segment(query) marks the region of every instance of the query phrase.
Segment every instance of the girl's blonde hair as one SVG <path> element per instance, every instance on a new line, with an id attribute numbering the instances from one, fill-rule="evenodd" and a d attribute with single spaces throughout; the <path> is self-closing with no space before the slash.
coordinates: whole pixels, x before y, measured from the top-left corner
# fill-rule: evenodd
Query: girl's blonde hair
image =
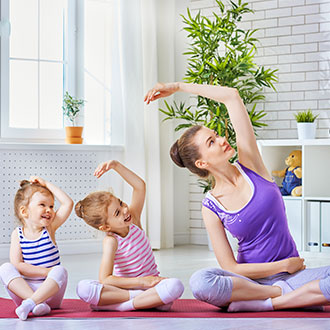
<path id="1" fill-rule="evenodd" d="M 54 196 L 53 194 L 49 189 L 44 186 L 43 186 L 38 183 L 32 183 L 28 180 L 24 180 L 20 182 L 20 188 L 17 192 L 14 199 L 14 209 L 15 215 L 22 224 L 24 224 L 24 220 L 21 214 L 20 210 L 21 206 L 23 206 L 27 207 L 29 204 L 32 197 L 34 193 L 39 192 L 46 195 L 50 195 L 54 200 Z"/>
<path id="2" fill-rule="evenodd" d="M 82 200 L 78 202 L 75 206 L 75 212 L 77 216 L 81 218 L 89 225 L 98 230 L 100 226 L 105 225 L 108 217 L 108 208 L 114 196 L 112 193 L 104 191 L 98 191 L 100 192 L 95 192 L 88 195 Z"/>

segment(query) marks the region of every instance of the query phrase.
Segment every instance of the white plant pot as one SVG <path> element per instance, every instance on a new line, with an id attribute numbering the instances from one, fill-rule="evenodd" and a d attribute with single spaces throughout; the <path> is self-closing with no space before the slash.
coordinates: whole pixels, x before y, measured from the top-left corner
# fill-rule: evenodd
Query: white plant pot
<path id="1" fill-rule="evenodd" d="M 316 122 L 311 122 L 313 123 L 307 122 L 299 122 L 297 123 L 298 135 L 298 139 L 302 140 L 307 139 L 315 139 L 316 135 Z"/>

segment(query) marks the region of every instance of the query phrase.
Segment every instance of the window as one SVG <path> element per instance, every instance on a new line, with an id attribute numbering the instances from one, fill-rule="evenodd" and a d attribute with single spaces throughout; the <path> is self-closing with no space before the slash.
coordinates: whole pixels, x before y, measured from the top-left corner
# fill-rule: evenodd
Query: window
<path id="1" fill-rule="evenodd" d="M 85 122 L 84 129 L 87 142 L 91 144 L 97 144 L 102 141 L 106 144 L 111 144 L 111 127 L 110 123 L 111 115 L 111 95 L 112 57 L 111 51 L 113 43 L 113 37 L 112 13 L 113 15 L 112 1 L 90 0 L 85 0 L 84 17 L 84 92 L 86 101 L 85 108 Z"/>
<path id="2" fill-rule="evenodd" d="M 69 35 L 68 5 L 69 1 L 65 0 L 12 0 L 2 1 L 1 12 L 1 21 L 9 19 L 11 35 L 1 39 L 1 69 L 5 68 L 1 75 L 1 136 L 8 138 L 61 138 L 63 134 L 63 124 L 62 105 L 63 91 L 69 88 L 68 62 L 69 58 L 68 39 Z"/>
<path id="3" fill-rule="evenodd" d="M 64 138 L 62 104 L 63 96 L 66 91 L 78 97 L 86 100 L 84 111 L 80 124 L 84 125 L 84 140 L 90 144 L 109 144 L 111 140 L 110 124 L 111 118 L 111 73 L 112 21 L 112 0 L 1 0 L 1 20 L 2 24 L 1 51 L 1 140 L 13 139 L 48 142 L 62 142 Z M 6 32 L 6 22 L 10 22 L 10 34 Z"/>

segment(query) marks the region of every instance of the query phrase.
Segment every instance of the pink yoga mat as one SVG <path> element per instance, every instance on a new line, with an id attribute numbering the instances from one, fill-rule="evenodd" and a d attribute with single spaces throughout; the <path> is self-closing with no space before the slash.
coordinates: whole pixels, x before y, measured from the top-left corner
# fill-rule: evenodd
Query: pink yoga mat
<path id="1" fill-rule="evenodd" d="M 56 310 L 52 310 L 50 314 L 42 317 L 63 318 L 101 318 L 124 317 L 130 318 L 139 317 L 152 317 L 156 318 L 161 317 L 184 318 L 330 318 L 330 307 L 326 307 L 326 311 L 322 312 L 296 310 L 294 311 L 253 312 L 235 313 L 228 313 L 214 306 L 192 299 L 181 299 L 174 302 L 172 309 L 168 312 L 162 312 L 155 310 L 132 311 L 128 312 L 104 311 L 92 311 L 89 306 L 89 305 L 77 299 L 64 299 L 61 309 Z M 0 318 L 17 318 L 15 311 L 15 304 L 9 299 L 0 298 Z M 31 313 L 28 317 L 34 317 Z"/>

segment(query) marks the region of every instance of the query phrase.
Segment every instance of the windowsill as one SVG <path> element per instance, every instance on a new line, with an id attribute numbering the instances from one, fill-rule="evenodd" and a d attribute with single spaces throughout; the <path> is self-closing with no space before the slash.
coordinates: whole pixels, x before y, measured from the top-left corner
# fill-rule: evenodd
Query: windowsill
<path id="1" fill-rule="evenodd" d="M 77 144 L 55 143 L 47 142 L 43 143 L 39 142 L 22 142 L 14 141 L 16 142 L 10 141 L 11 142 L 5 141 L 0 141 L 0 149 L 4 149 L 8 150 L 13 149 L 13 150 L 22 149 L 34 149 L 40 150 L 44 149 L 49 150 L 93 150 L 113 150 L 120 151 L 124 150 L 124 145 L 103 145 L 81 144 Z"/>

